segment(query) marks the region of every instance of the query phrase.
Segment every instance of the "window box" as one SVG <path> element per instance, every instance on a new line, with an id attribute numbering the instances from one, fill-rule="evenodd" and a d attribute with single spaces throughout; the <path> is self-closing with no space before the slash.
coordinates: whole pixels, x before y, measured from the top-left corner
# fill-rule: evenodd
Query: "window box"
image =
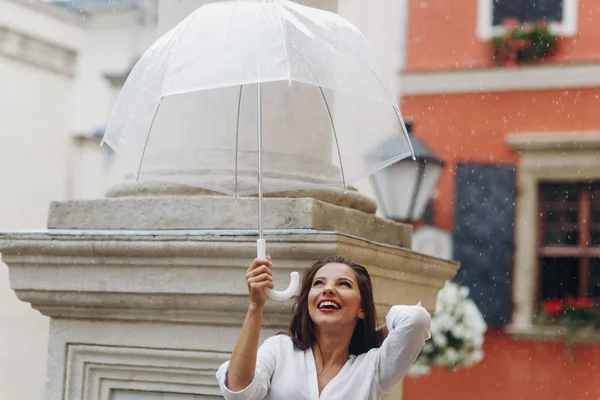
<path id="1" fill-rule="evenodd" d="M 493 36 L 490 41 L 494 50 L 493 59 L 496 64 L 510 67 L 514 67 L 519 63 L 539 61 L 552 54 L 556 48 L 557 42 L 557 37 L 551 32 L 547 23 L 543 20 L 533 23 L 527 23 L 523 24 L 515 19 L 504 20 L 503 25 L 507 28 L 504 34 Z"/>

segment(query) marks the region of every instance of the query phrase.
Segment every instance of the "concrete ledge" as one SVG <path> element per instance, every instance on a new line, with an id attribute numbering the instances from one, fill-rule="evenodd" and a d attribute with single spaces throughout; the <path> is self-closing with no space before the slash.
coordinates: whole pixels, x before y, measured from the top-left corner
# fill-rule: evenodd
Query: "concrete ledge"
<path id="1" fill-rule="evenodd" d="M 249 229 L 256 230 L 258 226 L 257 207 L 257 199 L 243 198 L 236 200 L 232 198 L 201 196 L 158 196 L 154 197 L 134 197 L 58 202 L 51 203 L 48 220 L 48 228 L 53 229 L 159 230 L 166 229 Z M 371 241 L 407 248 L 411 248 L 412 226 L 398 223 L 356 210 L 330 204 L 310 198 L 264 198 L 264 229 L 309 229 L 323 231 L 333 231 L 364 238 Z"/>
<path id="2" fill-rule="evenodd" d="M 86 234 L 49 231 L 45 233 L 26 233 L 0 234 L 0 251 L 4 262 L 9 266 L 11 287 L 22 301 L 31 303 L 34 308 L 51 317 L 71 319 L 170 322 L 217 326 L 239 326 L 247 308 L 247 289 L 243 277 L 248 264 L 255 254 L 255 237 L 242 233 L 191 235 L 132 235 Z M 458 263 L 429 257 L 404 249 L 329 232 L 289 233 L 282 235 L 269 235 L 268 247 L 274 258 L 274 278 L 277 286 L 287 285 L 291 270 L 301 272 L 316 260 L 332 255 L 341 254 L 366 266 L 371 273 L 378 310 L 382 318 L 392 304 L 415 304 L 421 300 L 426 308 L 433 310 L 438 289 L 457 271 Z M 293 301 L 268 303 L 264 326 L 286 328 Z"/>
<path id="3" fill-rule="evenodd" d="M 510 134 L 506 136 L 505 142 L 515 150 L 524 152 L 543 151 L 561 151 L 573 150 L 577 151 L 596 150 L 600 149 L 600 131 L 577 131 L 575 132 L 552 132 L 526 133 Z"/>
<path id="4" fill-rule="evenodd" d="M 464 70 L 415 72 L 399 73 L 397 77 L 399 86 L 402 90 L 402 96 L 413 96 L 439 94 L 443 93 L 448 94 L 494 92 L 560 89 L 565 88 L 584 88 L 600 86 L 600 69 L 597 64 L 565 65 L 548 65 L 541 64 L 532 66 L 523 66 L 513 69 L 498 67 Z"/>
<path id="5" fill-rule="evenodd" d="M 596 344 L 600 343 L 600 331 L 589 327 L 579 329 L 573 333 L 569 333 L 565 327 L 558 326 L 533 325 L 524 327 L 513 324 L 506 327 L 505 331 L 514 338 L 518 340 L 524 340 L 548 342 L 567 342 L 573 344 Z"/>

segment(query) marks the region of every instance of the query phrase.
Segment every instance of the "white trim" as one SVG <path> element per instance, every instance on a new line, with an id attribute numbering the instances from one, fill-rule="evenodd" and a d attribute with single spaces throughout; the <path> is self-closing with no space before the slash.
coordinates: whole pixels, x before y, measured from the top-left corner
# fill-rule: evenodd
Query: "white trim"
<path id="1" fill-rule="evenodd" d="M 549 151 L 558 151 L 556 150 L 571 151 L 600 150 L 600 131 L 583 131 L 581 132 L 572 132 L 568 133 L 562 132 L 539 132 L 508 134 L 505 138 L 506 143 L 515 150 L 522 152 Z"/>
<path id="2" fill-rule="evenodd" d="M 409 8 L 409 0 L 398 0 L 398 43 L 397 47 L 399 51 L 398 58 L 398 69 L 403 70 L 406 65 L 406 57 L 408 36 Z"/>
<path id="3" fill-rule="evenodd" d="M 478 0 L 477 25 L 477 36 L 485 41 L 495 35 L 501 34 L 506 30 L 501 26 L 492 26 L 493 16 L 493 11 L 492 0 Z M 563 0 L 563 21 L 560 23 L 550 23 L 550 31 L 555 34 L 561 36 L 573 36 L 577 33 L 578 11 L 578 0 Z"/>
<path id="4" fill-rule="evenodd" d="M 400 73 L 397 77 L 400 81 L 397 87 L 402 88 L 402 95 L 424 95 L 428 94 L 506 91 L 541 90 L 547 89 L 566 88 L 600 87 L 600 64 L 588 64 L 584 65 L 543 65 L 510 69 L 502 67 L 477 70 L 464 70 L 436 72 L 408 73 Z"/>
<path id="5" fill-rule="evenodd" d="M 563 36 L 573 36 L 577 33 L 578 17 L 578 0 L 564 0 L 563 7 L 563 22 L 560 27 L 561 33 L 559 33 Z"/>
<path id="6" fill-rule="evenodd" d="M 492 36 L 492 23 L 493 13 L 492 0 L 478 0 L 477 11 L 477 30 L 476 30 L 478 38 L 487 39 Z"/>

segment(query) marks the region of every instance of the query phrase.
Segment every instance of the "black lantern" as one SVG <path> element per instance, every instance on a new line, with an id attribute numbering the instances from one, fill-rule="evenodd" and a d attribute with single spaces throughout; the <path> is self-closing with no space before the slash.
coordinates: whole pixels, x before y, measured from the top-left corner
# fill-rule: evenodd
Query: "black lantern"
<path id="1" fill-rule="evenodd" d="M 415 222 L 420 220 L 434 192 L 442 172 L 444 164 L 443 159 L 436 153 L 422 140 L 412 135 L 413 122 L 405 122 L 416 160 L 408 158 L 399 161 L 371 176 L 378 200 L 386 217 L 393 220 L 407 222 Z"/>

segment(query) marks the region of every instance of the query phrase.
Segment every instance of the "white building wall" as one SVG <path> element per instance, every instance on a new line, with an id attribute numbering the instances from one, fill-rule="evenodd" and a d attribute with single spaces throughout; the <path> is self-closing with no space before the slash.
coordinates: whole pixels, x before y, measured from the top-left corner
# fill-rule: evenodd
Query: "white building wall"
<path id="1" fill-rule="evenodd" d="M 126 73 L 136 56 L 155 39 L 156 19 L 150 12 L 144 26 L 136 32 L 134 28 L 139 15 L 136 10 L 120 8 L 97 10 L 91 15 L 77 15 L 51 5 L 29 0 L 0 0 L 0 168 L 0 231 L 7 231 L 45 228 L 49 202 L 55 200 L 102 197 L 106 189 L 122 178 L 118 165 L 95 142 L 73 136 L 88 136 L 105 124 L 115 98 L 115 90 L 104 77 L 105 73 Z M 9 284 L 7 266 L 0 262 L 0 399 L 43 399 L 47 351 L 48 319 L 17 299 Z M 76 54 L 76 65 L 68 57 Z"/>
<path id="2" fill-rule="evenodd" d="M 88 25 L 85 34 L 85 42 L 78 63 L 74 97 L 75 103 L 71 123 L 71 131 L 78 134 L 92 133 L 96 129 L 103 128 L 112 109 L 114 98 L 113 91 L 109 82 L 105 77 L 106 74 L 123 74 L 131 67 L 137 59 L 156 39 L 156 14 L 151 10 L 143 10 L 139 11 L 131 7 L 113 8 L 109 7 L 96 10 L 92 15 L 87 18 Z M 138 22 L 140 18 L 144 20 Z"/>
<path id="3" fill-rule="evenodd" d="M 2 32 L 0 46 L 0 231 L 44 228 L 49 201 L 65 199 L 67 163 L 70 139 L 69 130 L 72 102 L 74 56 L 81 44 L 84 23 L 65 12 L 52 7 L 23 0 L 0 0 L 0 28 Z M 17 299 L 13 291 L 9 288 L 7 267 L 0 262 L 0 399 L 43 399 L 47 349 L 48 319 Z"/>
<path id="4" fill-rule="evenodd" d="M 68 199 L 86 199 L 103 197 L 107 189 L 123 180 L 124 171 L 117 158 L 108 156 L 106 148 L 100 148 L 98 141 L 81 139 L 94 133 L 101 134 L 109 117 L 119 89 L 112 86 L 106 75 L 125 76 L 138 58 L 157 39 L 157 3 L 153 0 L 141 0 L 138 7 L 132 6 L 111 6 L 93 9 L 88 17 L 83 48 L 78 63 L 74 94 L 74 107 L 71 119 L 70 132 L 77 138 L 72 143 L 70 158 Z"/>

